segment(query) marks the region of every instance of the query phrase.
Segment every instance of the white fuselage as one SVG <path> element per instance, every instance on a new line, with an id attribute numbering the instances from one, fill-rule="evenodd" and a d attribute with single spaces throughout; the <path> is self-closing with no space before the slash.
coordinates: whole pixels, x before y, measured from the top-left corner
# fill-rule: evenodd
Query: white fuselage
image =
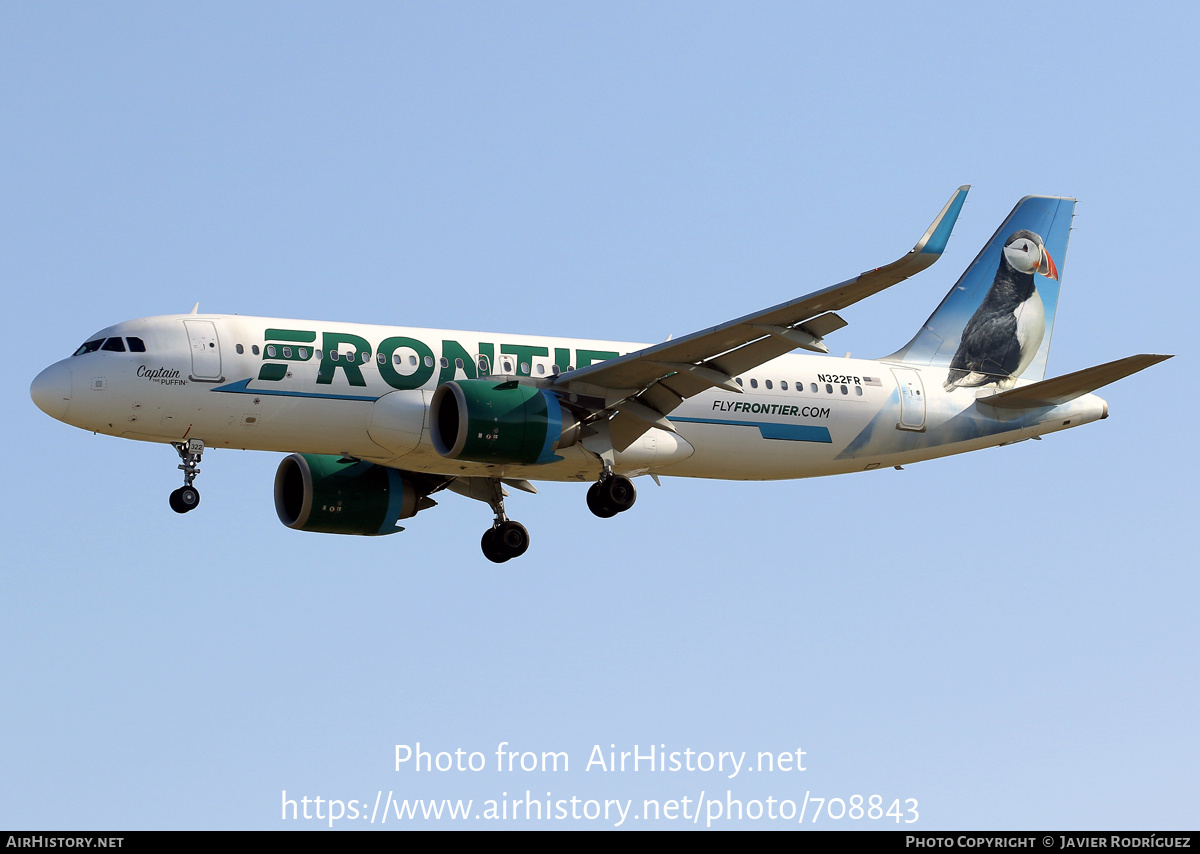
<path id="1" fill-rule="evenodd" d="M 428 402 L 439 383 L 484 375 L 549 383 L 555 375 L 643 348 L 634 343 L 219 315 L 179 315 L 128 321 L 100 331 L 89 340 L 135 337 L 145 344 L 144 352 L 99 349 L 56 362 L 33 382 L 37 404 L 57 419 L 90 431 L 162 443 L 200 438 L 206 447 L 345 455 L 405 470 L 442 475 L 592 481 L 602 466 L 585 441 L 557 451 L 561 460 L 540 465 L 506 466 L 445 459 L 435 451 L 429 436 Z M 1010 414 L 980 404 L 985 398 L 970 389 L 942 390 L 945 369 L 790 353 L 737 377 L 744 394 L 715 389 L 688 399 L 668 415 L 677 433 L 654 428 L 616 456 L 615 471 L 631 475 L 651 472 L 677 476 L 750 480 L 801 478 L 885 467 L 1007 443 L 1103 418 L 1107 406 L 1095 395 L 1084 395 L 1066 404 Z"/>

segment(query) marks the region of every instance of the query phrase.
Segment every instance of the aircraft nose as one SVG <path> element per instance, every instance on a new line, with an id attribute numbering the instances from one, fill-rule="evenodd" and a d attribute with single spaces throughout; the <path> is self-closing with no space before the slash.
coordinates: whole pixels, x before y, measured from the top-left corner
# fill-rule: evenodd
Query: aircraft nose
<path id="1" fill-rule="evenodd" d="M 70 368 L 62 361 L 43 370 L 33 381 L 30 388 L 31 397 L 37 406 L 45 413 L 58 420 L 63 420 L 69 408 L 72 389 L 72 374 Z"/>

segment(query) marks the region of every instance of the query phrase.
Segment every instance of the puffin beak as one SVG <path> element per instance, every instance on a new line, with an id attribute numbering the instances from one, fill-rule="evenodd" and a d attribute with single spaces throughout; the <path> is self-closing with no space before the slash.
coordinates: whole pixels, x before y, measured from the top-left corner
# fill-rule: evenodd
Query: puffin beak
<path id="1" fill-rule="evenodd" d="M 1039 273 L 1053 280 L 1058 280 L 1058 273 L 1056 265 L 1049 253 L 1046 250 L 1044 246 L 1040 247 L 1042 259 L 1038 269 Z"/>

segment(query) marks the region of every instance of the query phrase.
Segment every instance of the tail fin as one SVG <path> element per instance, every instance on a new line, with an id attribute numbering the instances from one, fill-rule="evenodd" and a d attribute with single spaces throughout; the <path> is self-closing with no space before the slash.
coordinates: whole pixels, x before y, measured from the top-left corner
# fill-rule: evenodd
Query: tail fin
<path id="1" fill-rule="evenodd" d="M 1073 198 L 1028 196 L 1020 201 L 913 339 L 886 360 L 947 368 L 944 388 L 1013 387 L 1018 381 L 1037 382 L 1044 377 L 1075 202 Z"/>

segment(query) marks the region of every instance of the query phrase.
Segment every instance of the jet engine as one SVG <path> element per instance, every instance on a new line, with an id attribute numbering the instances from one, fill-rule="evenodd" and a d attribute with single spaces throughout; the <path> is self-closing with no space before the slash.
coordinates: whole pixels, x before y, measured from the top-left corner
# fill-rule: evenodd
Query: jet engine
<path id="1" fill-rule="evenodd" d="M 518 465 L 542 464 L 563 459 L 552 452 L 575 444 L 580 438 L 581 426 L 554 393 L 514 381 L 497 383 L 492 380 L 477 379 L 447 382 L 437 388 L 431 402 L 431 436 L 435 448 L 441 456 L 451 459 L 487 463 Z"/>
<path id="2" fill-rule="evenodd" d="M 293 454 L 282 461 L 277 471 L 274 488 L 275 507 L 280 521 L 292 529 L 319 532 L 370 536 L 391 534 L 401 530 L 396 524 L 398 520 L 414 516 L 417 511 L 435 503 L 417 490 L 410 479 L 401 471 L 361 461 L 355 462 L 328 455 Z"/>

